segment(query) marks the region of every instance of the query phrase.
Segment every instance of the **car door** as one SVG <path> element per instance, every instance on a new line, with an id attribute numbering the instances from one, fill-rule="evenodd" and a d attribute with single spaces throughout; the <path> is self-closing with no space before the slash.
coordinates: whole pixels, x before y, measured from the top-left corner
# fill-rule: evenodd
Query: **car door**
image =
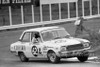
<path id="1" fill-rule="evenodd" d="M 31 32 L 25 32 L 22 37 L 20 41 L 22 46 L 24 46 L 24 50 L 23 51 L 27 58 L 28 57 L 32 57 L 33 56 L 31 52 L 32 45 L 31 44 Z"/>
<path id="2" fill-rule="evenodd" d="M 43 47 L 41 37 L 39 33 L 40 32 L 32 32 L 31 36 L 31 40 L 32 44 L 30 45 L 33 45 L 31 51 L 33 55 L 33 57 L 38 58 L 43 58 L 43 54 L 42 49 Z"/>
<path id="3" fill-rule="evenodd" d="M 22 40 L 25 42 L 23 44 L 25 45 L 26 49 L 25 53 L 26 57 L 33 58 L 39 58 L 43 57 L 42 51 L 42 47 L 43 47 L 41 43 L 41 37 L 39 42 L 39 40 L 37 41 L 38 36 L 36 34 L 40 35 L 39 34 L 38 32 L 29 32 L 25 33 Z"/>

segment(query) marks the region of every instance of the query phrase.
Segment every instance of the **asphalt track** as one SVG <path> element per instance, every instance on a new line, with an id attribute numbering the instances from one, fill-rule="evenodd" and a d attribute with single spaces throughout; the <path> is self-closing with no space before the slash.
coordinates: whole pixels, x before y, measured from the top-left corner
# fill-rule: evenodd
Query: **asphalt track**
<path id="1" fill-rule="evenodd" d="M 73 60 L 69 59 L 71 60 L 66 59 L 62 60 L 59 64 L 53 64 L 44 59 L 40 59 L 36 60 L 35 58 L 35 60 L 31 60 L 28 62 L 21 62 L 18 57 L 17 57 L 10 53 L 9 48 L 10 44 L 17 41 L 19 38 L 23 30 L 15 30 L 13 31 L 6 31 L 0 32 L 0 67 L 100 67 L 100 63 L 98 62 L 90 61 L 84 62 L 86 63 L 81 63 L 77 60 Z M 96 30 L 99 28 L 100 30 L 100 19 L 96 19 L 98 20 L 90 20 L 86 22 L 88 23 L 85 23 L 86 27 L 93 29 L 97 29 Z M 75 28 L 73 23 L 68 24 L 61 25 L 59 25 L 65 27 L 70 34 L 73 35 L 74 35 L 74 32 Z"/>

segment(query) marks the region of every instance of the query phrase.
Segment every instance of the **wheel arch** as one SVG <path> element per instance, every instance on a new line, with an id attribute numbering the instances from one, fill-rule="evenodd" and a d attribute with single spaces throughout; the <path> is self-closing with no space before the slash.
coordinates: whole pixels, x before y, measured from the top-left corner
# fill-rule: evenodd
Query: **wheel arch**
<path id="1" fill-rule="evenodd" d="M 56 52 L 55 51 L 50 49 L 50 50 L 47 51 L 47 54 L 52 52 Z"/>
<path id="2" fill-rule="evenodd" d="M 25 52 L 19 51 L 18 54 L 19 57 L 22 62 L 28 62 L 29 60 L 30 59 L 26 57 L 24 53 Z"/>
<path id="3" fill-rule="evenodd" d="M 20 53 L 25 53 L 22 51 L 18 51 L 18 57 Z"/>
<path id="4" fill-rule="evenodd" d="M 51 49 L 50 48 L 47 52 L 47 54 L 51 52 L 53 52 L 58 56 L 59 56 L 58 51 Z"/>
<path id="5" fill-rule="evenodd" d="M 59 58 L 54 50 L 49 50 L 47 53 L 47 57 L 50 62 L 54 63 L 58 63 L 60 60 L 60 56 Z M 55 58 L 53 62 L 50 58 L 50 56 L 51 53 L 55 53 Z M 54 54 L 51 55 L 52 56 L 53 55 L 54 57 Z M 50 53 L 50 54 L 49 54 L 49 53 Z"/>

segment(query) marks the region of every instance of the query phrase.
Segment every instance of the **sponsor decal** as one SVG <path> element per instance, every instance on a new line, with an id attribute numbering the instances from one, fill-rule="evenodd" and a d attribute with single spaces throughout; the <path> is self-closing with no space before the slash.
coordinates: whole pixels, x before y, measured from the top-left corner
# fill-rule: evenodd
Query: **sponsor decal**
<path id="1" fill-rule="evenodd" d="M 33 1 L 35 0 L 0 0 L 0 5 L 5 5 L 3 6 L 10 5 L 14 5 L 17 4 L 15 5 L 21 4 L 19 5 L 29 4 L 33 4 Z"/>
<path id="2" fill-rule="evenodd" d="M 36 57 L 40 54 L 42 54 L 41 49 L 42 48 L 38 48 L 35 46 L 33 46 L 31 50 L 31 51 L 34 57 L 35 56 Z"/>
<path id="3" fill-rule="evenodd" d="M 54 48 L 49 46 L 45 46 L 44 45 L 43 50 L 47 50 L 49 48 Z"/>
<path id="4" fill-rule="evenodd" d="M 16 45 L 15 47 L 14 45 L 14 50 L 20 50 L 18 51 L 22 50 L 26 50 L 26 47 L 22 45 Z"/>
<path id="5" fill-rule="evenodd" d="M 43 50 L 47 50 L 47 47 L 45 46 L 44 45 Z"/>
<path id="6" fill-rule="evenodd" d="M 37 57 L 38 55 L 38 50 L 36 46 L 33 46 L 32 49 L 32 54 Z"/>
<path id="7" fill-rule="evenodd" d="M 68 42 L 65 40 L 57 40 L 59 41 L 55 41 L 55 43 L 59 43 Z"/>

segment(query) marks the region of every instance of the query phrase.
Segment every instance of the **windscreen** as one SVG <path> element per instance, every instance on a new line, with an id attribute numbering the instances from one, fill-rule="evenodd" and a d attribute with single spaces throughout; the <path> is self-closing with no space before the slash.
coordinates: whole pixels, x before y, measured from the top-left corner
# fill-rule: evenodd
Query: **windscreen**
<path id="1" fill-rule="evenodd" d="M 70 35 L 66 30 L 61 28 L 61 29 L 48 30 L 41 33 L 42 35 L 43 40 L 46 41 L 57 39 L 66 37 L 69 38 L 70 36 Z"/>

